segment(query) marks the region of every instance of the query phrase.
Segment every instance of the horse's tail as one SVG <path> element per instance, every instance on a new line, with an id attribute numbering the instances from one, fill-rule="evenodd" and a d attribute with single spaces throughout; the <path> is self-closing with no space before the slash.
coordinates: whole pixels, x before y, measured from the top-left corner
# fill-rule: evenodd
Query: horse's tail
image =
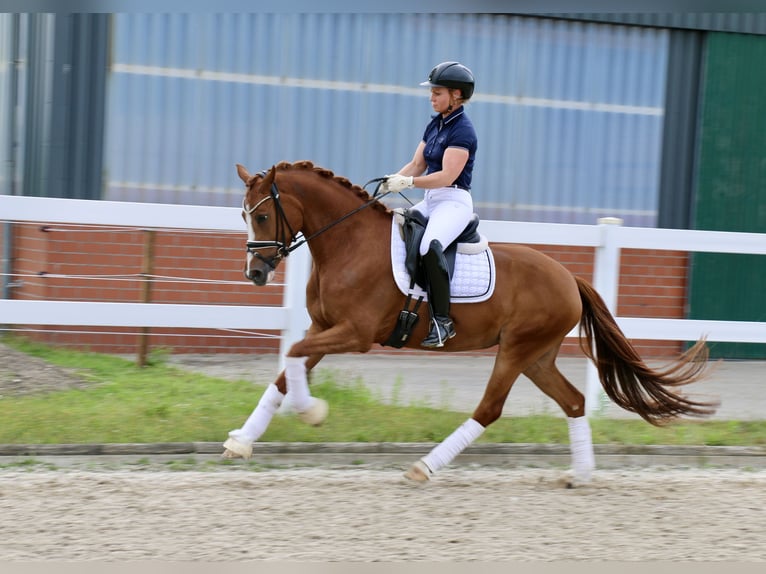
<path id="1" fill-rule="evenodd" d="M 662 371 L 656 371 L 646 365 L 619 327 L 602 298 L 586 280 L 576 277 L 583 308 L 579 327 L 580 345 L 583 351 L 596 365 L 601 383 L 607 395 L 623 409 L 634 412 L 653 425 L 662 426 L 681 416 L 705 417 L 714 414 L 719 402 L 698 402 L 675 392 L 673 388 L 685 385 L 701 379 L 707 366 L 708 350 L 704 338 L 699 340 L 674 363 Z"/>

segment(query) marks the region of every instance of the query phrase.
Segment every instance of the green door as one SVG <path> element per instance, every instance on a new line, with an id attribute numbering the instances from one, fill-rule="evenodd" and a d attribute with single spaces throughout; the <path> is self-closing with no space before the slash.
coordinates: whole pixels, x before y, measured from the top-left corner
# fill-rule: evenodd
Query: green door
<path id="1" fill-rule="evenodd" d="M 712 33 L 708 37 L 702 97 L 702 108 L 696 202 L 693 220 L 695 229 L 766 233 L 766 36 Z M 752 255 L 697 253 L 691 257 L 689 304 L 689 317 L 694 319 L 757 321 L 766 321 L 766 255 Z M 766 344 L 728 343 L 710 343 L 711 355 L 722 358 L 766 359 Z"/>

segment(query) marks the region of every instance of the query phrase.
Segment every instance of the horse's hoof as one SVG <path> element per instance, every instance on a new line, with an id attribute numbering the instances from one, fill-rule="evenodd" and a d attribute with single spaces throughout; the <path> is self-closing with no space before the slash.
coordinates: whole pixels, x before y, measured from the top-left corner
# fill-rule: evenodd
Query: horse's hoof
<path id="1" fill-rule="evenodd" d="M 232 438 L 228 438 L 223 444 L 225 451 L 222 453 L 221 458 L 226 459 L 234 459 L 239 458 L 248 459 L 252 457 L 252 445 L 240 442 Z"/>
<path id="2" fill-rule="evenodd" d="M 426 482 L 430 480 L 431 472 L 429 468 L 423 462 L 419 460 L 412 465 L 409 470 L 404 473 L 404 477 L 415 482 Z"/>
<path id="3" fill-rule="evenodd" d="M 560 479 L 560 483 L 567 489 L 572 489 L 581 487 L 589 485 L 591 481 L 590 472 L 585 475 L 579 475 L 575 473 L 570 472 Z"/>
<path id="4" fill-rule="evenodd" d="M 328 402 L 318 397 L 312 397 L 313 402 L 312 406 L 305 410 L 297 413 L 300 421 L 313 426 L 318 426 L 322 424 L 327 417 L 329 410 Z"/>
<path id="5" fill-rule="evenodd" d="M 221 455 L 221 459 L 237 459 L 242 458 L 241 456 L 234 452 L 228 449 L 225 449 L 223 453 Z"/>

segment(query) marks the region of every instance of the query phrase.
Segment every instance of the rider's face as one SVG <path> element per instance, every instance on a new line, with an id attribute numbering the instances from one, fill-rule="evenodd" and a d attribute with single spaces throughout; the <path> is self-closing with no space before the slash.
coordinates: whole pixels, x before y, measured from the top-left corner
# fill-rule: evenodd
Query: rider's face
<path id="1" fill-rule="evenodd" d="M 451 89 L 444 87 L 432 87 L 430 101 L 435 112 L 445 115 L 451 112 L 456 106 L 459 93 L 459 90 Z"/>

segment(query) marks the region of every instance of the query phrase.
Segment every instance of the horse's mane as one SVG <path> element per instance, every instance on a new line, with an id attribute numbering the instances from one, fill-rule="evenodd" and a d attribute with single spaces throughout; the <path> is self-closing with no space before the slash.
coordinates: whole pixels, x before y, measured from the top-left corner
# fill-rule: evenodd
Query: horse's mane
<path id="1" fill-rule="evenodd" d="M 277 171 L 299 170 L 310 171 L 323 178 L 331 180 L 337 183 L 348 190 L 353 192 L 360 198 L 366 202 L 373 199 L 371 195 L 359 185 L 353 184 L 350 180 L 345 177 L 336 175 L 330 170 L 316 165 L 312 162 L 308 160 L 303 160 L 292 163 L 284 161 L 280 162 L 274 166 Z M 384 212 L 391 212 L 383 203 L 375 202 L 370 207 L 377 210 L 381 210 Z"/>

